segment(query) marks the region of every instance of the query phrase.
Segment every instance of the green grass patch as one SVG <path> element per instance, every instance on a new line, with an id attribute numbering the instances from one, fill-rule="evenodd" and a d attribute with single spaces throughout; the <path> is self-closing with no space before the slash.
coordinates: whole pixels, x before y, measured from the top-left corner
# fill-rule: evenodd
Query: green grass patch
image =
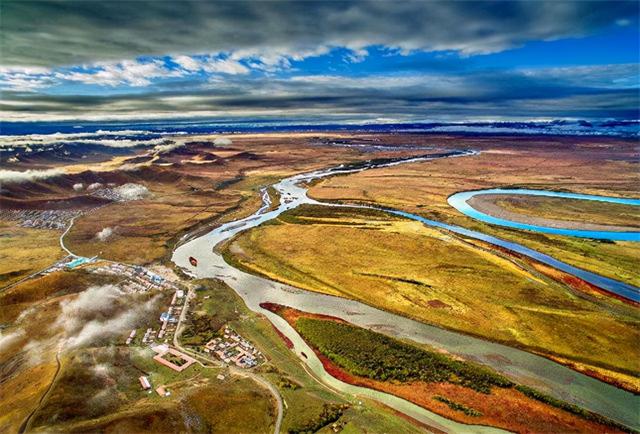
<path id="1" fill-rule="evenodd" d="M 450 408 L 456 411 L 459 411 L 463 413 L 468 416 L 477 417 L 482 416 L 482 413 L 476 410 L 451 400 L 445 397 L 437 395 L 432 399 L 444 403 Z"/>
<path id="2" fill-rule="evenodd" d="M 325 404 L 322 409 L 321 413 L 317 416 L 298 427 L 295 427 L 288 430 L 289 434 L 299 434 L 314 433 L 324 427 L 337 421 L 342 415 L 345 408 L 345 405 L 329 404 Z"/>
<path id="3" fill-rule="evenodd" d="M 380 381 L 410 382 L 414 381 L 435 382 L 447 382 L 467 387 L 479 392 L 489 394 L 492 387 L 514 388 L 528 397 L 568 412 L 587 420 L 629 432 L 629 428 L 607 418 L 556 398 L 544 394 L 528 386 L 517 385 L 508 379 L 488 369 L 469 362 L 455 360 L 445 355 L 423 349 L 366 329 L 339 322 L 302 317 L 297 320 L 296 328 L 303 337 L 307 341 L 324 355 L 351 374 Z M 446 404 L 452 409 L 474 417 L 482 416 L 481 412 L 436 394 L 433 399 Z"/>
<path id="4" fill-rule="evenodd" d="M 189 346 L 202 346 L 218 335 L 218 331 L 226 324 L 239 318 L 239 310 L 241 303 L 233 294 L 229 292 L 223 283 L 217 280 L 207 279 L 206 280 L 196 281 L 200 289 L 196 290 L 197 298 L 191 304 L 189 309 L 190 314 L 186 323 L 180 339 L 182 344 Z"/>
<path id="5" fill-rule="evenodd" d="M 345 225 L 362 224 L 363 221 L 382 221 L 387 222 L 395 220 L 402 220 L 401 218 L 384 212 L 379 210 L 366 208 L 342 207 L 322 206 L 303 204 L 293 209 L 281 214 L 277 219 L 285 223 L 307 225 L 320 223 Z M 331 219 L 331 222 L 326 221 Z"/>
<path id="6" fill-rule="evenodd" d="M 331 360 L 352 374 L 381 381 L 409 382 L 413 381 L 436 382 L 445 382 L 461 385 L 486 394 L 490 393 L 492 387 L 510 387 L 514 384 L 509 380 L 487 369 L 468 362 L 458 361 L 444 355 L 422 349 L 369 330 L 337 322 L 307 318 L 300 318 L 296 325 L 302 336 Z"/>

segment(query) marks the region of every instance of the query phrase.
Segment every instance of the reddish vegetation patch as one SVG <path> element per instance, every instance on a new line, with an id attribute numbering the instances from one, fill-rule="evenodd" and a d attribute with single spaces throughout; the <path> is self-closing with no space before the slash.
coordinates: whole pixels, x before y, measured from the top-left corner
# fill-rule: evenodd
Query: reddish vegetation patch
<path id="1" fill-rule="evenodd" d="M 263 302 L 259 304 L 260 307 L 274 313 L 279 314 L 284 307 L 285 306 L 283 306 L 279 304 L 268 302 Z"/>
<path id="2" fill-rule="evenodd" d="M 359 381 L 360 378 L 352 375 L 337 365 L 332 362 L 332 361 L 315 349 L 314 350 L 315 354 L 316 354 L 322 363 L 326 371 L 332 376 L 337 379 L 350 384 L 360 384 Z"/>
<path id="3" fill-rule="evenodd" d="M 539 354 L 567 367 L 591 377 L 610 384 L 616 387 L 633 393 L 637 395 L 640 394 L 640 386 L 632 381 L 627 381 L 589 368 L 579 363 L 574 362 L 558 356 L 539 353 Z"/>
<path id="4" fill-rule="evenodd" d="M 433 300 L 429 300 L 427 304 L 431 307 L 434 308 L 448 308 L 451 306 L 444 302 L 443 302 L 440 300 L 435 299 Z"/>
<path id="5" fill-rule="evenodd" d="M 303 312 L 290 307 L 268 302 L 263 303 L 260 303 L 260 307 L 282 316 L 288 322 L 293 325 L 302 316 L 309 318 L 324 320 L 328 320 L 343 323 L 348 323 L 340 318 L 328 315 L 312 313 Z"/>
<path id="6" fill-rule="evenodd" d="M 276 327 L 272 325 L 272 326 L 276 333 L 284 342 L 287 347 L 287 348 L 292 349 L 293 347 L 293 342 Z"/>
<path id="7" fill-rule="evenodd" d="M 537 262 L 538 261 L 529 261 L 534 268 L 552 279 L 559 281 L 578 291 L 594 295 L 605 296 L 611 297 L 633 306 L 640 307 L 640 303 L 628 299 L 598 287 L 579 278 L 556 269 Z"/>
<path id="8" fill-rule="evenodd" d="M 636 307 L 640 307 L 640 303 L 628 299 L 603 289 L 582 279 L 522 255 L 502 247 L 478 241 L 473 242 L 481 245 L 490 250 L 496 250 L 510 257 L 524 261 L 535 268 L 539 272 L 552 279 L 565 284 L 571 288 L 577 291 L 593 295 L 603 296 L 611 297 Z"/>
<path id="9" fill-rule="evenodd" d="M 557 432 L 568 433 L 601 432 L 616 433 L 622 431 L 585 420 L 572 414 L 529 398 L 514 389 L 493 388 L 491 394 L 487 395 L 462 386 L 448 383 L 430 383 L 422 382 L 406 383 L 384 382 L 352 375 L 313 348 L 328 374 L 343 382 L 392 394 L 412 402 L 424 408 L 461 423 L 492 426 L 522 433 Z M 302 317 L 330 320 L 337 320 L 329 316 L 306 313 L 286 306 L 272 305 L 277 313 L 295 327 L 298 319 Z M 468 416 L 461 412 L 453 410 L 446 404 L 435 400 L 434 396 L 441 396 L 481 412 L 483 416 Z M 340 318 L 340 322 L 347 323 Z"/>

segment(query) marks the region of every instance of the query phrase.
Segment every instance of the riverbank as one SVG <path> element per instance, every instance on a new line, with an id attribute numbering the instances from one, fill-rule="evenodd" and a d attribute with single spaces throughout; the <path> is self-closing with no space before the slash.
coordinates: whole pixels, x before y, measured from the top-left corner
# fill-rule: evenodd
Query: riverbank
<path id="1" fill-rule="evenodd" d="M 212 248 L 239 233 L 273 219 L 282 213 L 305 203 L 318 203 L 306 197 L 306 189 L 299 184 L 327 176 L 359 172 L 365 169 L 378 168 L 410 162 L 417 162 L 449 157 L 475 155 L 468 152 L 454 152 L 426 157 L 382 162 L 354 167 L 323 170 L 285 179 L 275 185 L 283 199 L 276 210 L 253 216 L 218 227 L 205 236 L 191 240 L 176 249 L 172 258 L 176 265 L 199 277 L 216 277 L 222 279 L 240 295 L 250 309 L 264 314 L 293 344 L 295 352 L 322 381 L 343 392 L 371 397 L 418 420 L 441 429 L 454 429 L 456 424 L 402 400 L 364 388 L 354 387 L 336 380 L 327 374 L 318 358 L 308 353 L 312 351 L 290 326 L 275 315 L 261 308 L 259 304 L 265 302 L 285 303 L 301 310 L 347 318 L 360 326 L 382 331 L 386 334 L 412 340 L 445 349 L 455 354 L 467 355 L 501 372 L 544 388 L 547 393 L 563 397 L 590 410 L 631 426 L 636 426 L 636 399 L 633 395 L 578 373 L 538 356 L 515 349 L 439 329 L 352 301 L 304 291 L 248 274 L 229 266 Z M 197 257 L 200 265 L 195 267 L 189 263 L 189 256 Z M 303 357 L 302 352 L 307 352 L 308 357 Z M 392 211 L 400 216 L 404 213 Z M 504 365 L 505 358 L 510 364 Z M 482 427 L 474 427 L 480 432 Z M 434 225 L 438 222 L 426 223 Z"/>
<path id="2" fill-rule="evenodd" d="M 289 324 L 301 333 L 317 354 L 326 370 L 333 376 L 347 383 L 375 389 L 401 397 L 458 422 L 494 426 L 513 432 L 625 432 L 622 428 L 611 422 L 583 410 L 558 403 L 552 406 L 522 393 L 509 381 L 473 364 L 462 362 L 448 355 L 408 344 L 353 326 L 338 318 L 306 313 L 284 306 L 269 304 L 264 307 L 286 319 Z M 403 359 L 403 367 L 396 365 L 395 358 Z"/>
<path id="3" fill-rule="evenodd" d="M 638 383 L 633 381 L 639 365 L 625 354 L 634 353 L 640 335 L 634 327 L 637 307 L 616 300 L 577 278 L 493 245 L 432 228 L 372 209 L 303 205 L 278 216 L 268 224 L 241 234 L 222 246 L 221 251 L 227 263 L 244 271 L 299 288 L 353 300 L 425 323 L 511 346 L 581 366 L 614 384 L 624 384 L 627 389 L 638 390 Z M 609 330 L 608 339 L 595 339 L 601 329 Z"/>
<path id="4" fill-rule="evenodd" d="M 530 202 L 529 211 L 531 214 L 536 213 L 536 208 L 542 208 L 542 206 L 536 202 L 534 198 L 520 195 L 506 196 L 502 198 L 495 195 L 487 194 L 477 194 L 467 201 L 470 206 L 482 213 L 501 219 L 532 225 L 563 229 L 586 231 L 596 231 L 629 232 L 637 231 L 640 226 L 629 222 L 629 225 L 621 225 L 594 223 L 587 221 L 589 215 L 583 215 L 580 221 L 574 221 L 563 219 L 557 219 L 539 216 L 525 214 L 521 212 L 516 212 L 511 210 L 506 207 L 516 202 L 520 205 L 519 210 L 527 206 L 527 202 Z M 609 205 L 600 203 L 600 208 L 605 208 Z M 556 206 L 560 203 L 554 203 Z M 604 211 L 600 214 L 605 214 Z"/>

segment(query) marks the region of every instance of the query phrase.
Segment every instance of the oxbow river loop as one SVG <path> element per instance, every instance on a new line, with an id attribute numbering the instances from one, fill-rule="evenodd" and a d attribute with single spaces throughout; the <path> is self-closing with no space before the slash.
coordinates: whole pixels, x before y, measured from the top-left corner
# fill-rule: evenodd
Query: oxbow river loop
<path id="1" fill-rule="evenodd" d="M 481 195 L 518 195 L 539 196 L 590 201 L 619 204 L 633 206 L 640 206 L 640 199 L 635 199 L 551 191 L 526 189 L 487 189 L 483 190 L 465 191 L 451 195 L 448 199 L 448 203 L 462 213 L 475 219 L 488 223 L 506 227 L 558 235 L 595 239 L 601 239 L 617 241 L 640 241 L 640 231 L 616 231 L 568 229 L 524 223 L 497 217 L 484 213 L 474 208 L 469 202 L 473 197 Z"/>
<path id="2" fill-rule="evenodd" d="M 640 428 L 636 410 L 640 407 L 640 397 L 541 357 L 528 352 L 428 325 L 351 300 L 307 291 L 246 273 L 231 266 L 213 248 L 243 231 L 253 228 L 303 204 L 330 206 L 347 206 L 340 204 L 322 203 L 309 198 L 303 183 L 323 177 L 412 162 L 428 161 L 439 158 L 471 157 L 477 153 L 473 151 L 447 151 L 442 153 L 404 159 L 377 160 L 296 175 L 281 181 L 273 186 L 280 194 L 280 202 L 277 208 L 269 212 L 266 205 L 249 217 L 224 224 L 204 235 L 186 240 L 174 250 L 172 260 L 186 272 L 198 278 L 219 278 L 234 289 L 250 309 L 263 315 L 282 333 L 292 341 L 296 353 L 317 379 L 335 390 L 348 394 L 369 397 L 433 427 L 448 432 L 501 432 L 495 428 L 465 425 L 452 421 L 395 396 L 345 383 L 329 375 L 313 352 L 300 336 L 284 319 L 260 306 L 267 302 L 281 304 L 308 312 L 335 316 L 361 327 L 368 328 L 393 337 L 408 339 L 439 348 L 486 365 L 517 381 L 537 388 L 556 397 L 579 405 L 636 429 Z M 385 209 L 384 211 L 422 222 L 427 225 L 478 238 L 493 244 L 512 249 L 553 266 L 564 266 L 564 272 L 583 271 L 581 278 L 597 285 L 604 282 L 610 287 L 606 290 L 626 289 L 637 297 L 638 288 L 576 268 L 523 246 L 460 227 L 449 225 L 397 210 Z M 195 268 L 188 260 L 192 256 L 199 260 Z"/>

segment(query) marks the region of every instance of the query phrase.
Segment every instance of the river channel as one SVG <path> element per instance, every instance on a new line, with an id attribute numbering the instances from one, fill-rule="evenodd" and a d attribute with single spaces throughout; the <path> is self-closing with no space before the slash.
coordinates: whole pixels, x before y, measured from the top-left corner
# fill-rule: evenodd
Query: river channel
<path id="1" fill-rule="evenodd" d="M 484 213 L 474 208 L 469 202 L 474 197 L 480 195 L 521 195 L 550 197 L 619 204 L 633 206 L 640 206 L 640 199 L 634 199 L 553 191 L 525 189 L 488 189 L 484 190 L 466 191 L 454 194 L 448 198 L 448 203 L 459 211 L 468 216 L 487 223 L 524 230 L 567 236 L 595 239 L 601 239 L 617 241 L 640 241 L 640 231 L 607 231 L 571 229 L 537 225 L 524 223 L 497 217 Z"/>
<path id="2" fill-rule="evenodd" d="M 392 336 L 430 345 L 488 366 L 516 381 L 539 389 L 558 398 L 571 402 L 636 429 L 640 429 L 637 410 L 640 406 L 640 397 L 580 373 L 547 359 L 528 352 L 428 325 L 351 300 L 307 291 L 249 274 L 230 266 L 214 248 L 243 231 L 253 228 L 303 204 L 330 206 L 344 206 L 318 202 L 307 197 L 307 191 L 303 184 L 318 178 L 407 163 L 457 157 L 470 158 L 477 153 L 473 151 L 449 151 L 439 154 L 393 160 L 376 160 L 363 164 L 345 165 L 286 178 L 273 186 L 280 194 L 280 203 L 276 209 L 268 211 L 268 195 L 263 194 L 264 206 L 251 216 L 224 224 L 204 235 L 186 240 L 174 250 L 172 261 L 190 274 L 199 278 L 218 278 L 235 290 L 250 309 L 267 317 L 275 327 L 294 343 L 293 350 L 320 381 L 334 389 L 350 395 L 369 397 L 431 426 L 447 432 L 500 432 L 490 427 L 465 425 L 452 421 L 395 396 L 342 382 L 329 375 L 311 349 L 285 320 L 260 306 L 261 303 L 270 302 L 288 306 L 307 312 L 330 315 L 341 318 L 353 324 Z M 387 209 L 385 211 L 421 222 L 425 224 L 484 240 L 535 258 L 570 273 L 577 270 L 584 272 L 579 276 L 599 286 L 603 282 L 613 287 L 628 285 L 581 270 L 525 247 L 477 232 L 431 220 L 400 211 Z M 198 258 L 197 268 L 190 264 L 189 257 Z M 627 289 L 637 296 L 639 289 L 631 286 Z"/>

